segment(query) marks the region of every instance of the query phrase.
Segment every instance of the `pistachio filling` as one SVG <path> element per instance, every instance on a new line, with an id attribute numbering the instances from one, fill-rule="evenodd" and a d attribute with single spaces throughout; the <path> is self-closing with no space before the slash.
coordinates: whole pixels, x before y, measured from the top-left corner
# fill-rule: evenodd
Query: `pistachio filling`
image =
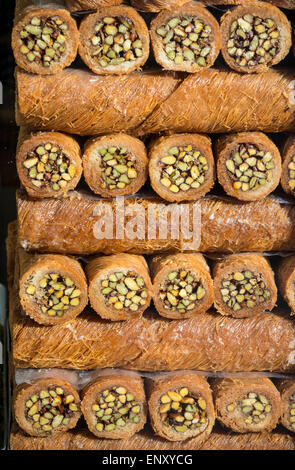
<path id="1" fill-rule="evenodd" d="M 50 186 L 55 192 L 67 186 L 68 182 L 72 180 L 76 173 L 76 167 L 72 164 L 70 160 L 58 145 L 54 145 L 49 142 L 38 146 L 27 154 L 23 162 L 23 166 L 27 169 L 27 175 L 31 180 L 32 184 L 38 188 L 44 188 Z"/>
<path id="2" fill-rule="evenodd" d="M 295 189 L 295 154 L 290 160 L 289 164 L 288 165 L 288 175 L 289 179 L 288 184 L 290 188 L 294 193 Z"/>
<path id="3" fill-rule="evenodd" d="M 226 162 L 226 167 L 233 182 L 232 184 L 233 188 L 245 192 L 250 191 L 254 191 L 265 185 L 272 180 L 273 174 L 272 170 L 275 166 L 272 154 L 259 149 L 256 145 L 248 143 L 241 143 L 232 151 L 230 157 Z"/>
<path id="4" fill-rule="evenodd" d="M 171 18 L 168 22 L 157 29 L 156 32 L 162 39 L 163 50 L 165 51 L 167 58 L 177 65 L 181 65 L 185 62 L 187 63 L 196 64 L 201 67 L 205 67 L 209 62 L 209 57 L 211 49 L 212 35 L 211 27 L 195 16 L 184 15 L 184 16 Z"/>
<path id="5" fill-rule="evenodd" d="M 293 429 L 295 430 L 295 394 L 294 394 L 290 396 L 289 401 L 289 421 L 292 428 Z"/>
<path id="6" fill-rule="evenodd" d="M 110 190 L 117 189 L 123 189 L 131 183 L 138 175 L 136 168 L 136 157 L 125 147 L 120 147 L 112 146 L 114 147 L 103 148 L 98 151 L 101 157 L 101 167 L 102 165 L 101 177 L 103 181 L 101 186 Z"/>
<path id="7" fill-rule="evenodd" d="M 29 24 L 25 25 L 20 32 L 21 43 L 20 50 L 21 54 L 25 56 L 30 63 L 36 62 L 36 63 L 41 64 L 45 67 L 48 67 L 54 63 L 60 61 L 66 49 L 67 33 L 68 27 L 59 16 L 53 16 L 47 18 L 33 17 Z"/>
<path id="8" fill-rule="evenodd" d="M 250 271 L 241 271 L 229 274 L 223 278 L 222 287 L 220 290 L 223 300 L 227 305 L 227 306 L 235 311 L 237 311 L 243 308 L 253 308 L 259 303 L 264 302 L 269 299 L 270 293 L 260 273 L 254 273 Z"/>
<path id="9" fill-rule="evenodd" d="M 267 64 L 271 62 L 278 53 L 280 49 L 280 33 L 275 22 L 269 18 L 264 19 L 250 14 L 246 14 L 231 23 L 229 39 L 227 43 L 227 50 L 229 54 L 239 66 L 252 68 L 260 64 Z"/>
<path id="10" fill-rule="evenodd" d="M 192 397 L 185 386 L 177 391 L 168 391 L 167 394 L 163 394 L 160 399 L 159 411 L 163 425 L 170 426 L 177 432 L 182 433 L 189 431 L 194 431 L 194 434 L 198 434 L 204 431 L 208 424 L 208 419 L 206 410 L 207 406 L 206 401 L 201 396 L 197 397 Z"/>
<path id="11" fill-rule="evenodd" d="M 269 401 L 265 395 L 259 394 L 252 392 L 250 392 L 240 400 L 235 403 L 228 404 L 226 408 L 229 413 L 234 412 L 237 410 L 243 414 L 244 420 L 246 424 L 257 424 L 263 421 L 271 411 L 272 407 Z"/>
<path id="12" fill-rule="evenodd" d="M 56 317 L 54 316 L 62 317 L 70 307 L 77 307 L 80 303 L 81 291 L 77 288 L 71 278 L 62 276 L 56 273 L 47 274 L 39 281 L 37 286 L 32 282 L 32 278 L 27 281 L 26 293 L 35 297 L 35 300 L 39 306 L 43 314 L 46 314 L 51 317 Z"/>
<path id="13" fill-rule="evenodd" d="M 32 423 L 33 429 L 41 433 L 49 433 L 61 426 L 67 426 L 75 413 L 79 411 L 79 407 L 75 402 L 74 396 L 70 394 L 66 394 L 63 388 L 53 386 L 43 390 L 38 393 L 36 393 L 29 397 L 25 404 L 25 418 Z"/>
<path id="14" fill-rule="evenodd" d="M 115 272 L 111 274 L 105 279 L 101 280 L 101 291 L 105 299 L 106 304 L 110 304 L 117 310 L 128 309 L 134 312 L 146 304 L 147 300 L 148 294 L 144 279 L 135 272 L 130 271 L 125 274 L 122 272 Z"/>
<path id="15" fill-rule="evenodd" d="M 161 173 L 160 180 L 162 185 L 173 193 L 177 193 L 180 191 L 187 191 L 190 189 L 197 189 L 204 183 L 206 174 L 208 170 L 208 165 L 206 157 L 203 156 L 200 151 L 190 145 L 186 146 L 172 147 L 168 150 L 168 155 L 161 158 L 159 165 L 161 169 Z"/>
<path id="16" fill-rule="evenodd" d="M 195 308 L 198 301 L 204 297 L 206 292 L 201 281 L 188 271 L 180 268 L 179 270 L 170 272 L 160 287 L 160 298 L 167 309 L 181 313 L 185 313 Z"/>
<path id="17" fill-rule="evenodd" d="M 117 17 L 105 17 L 98 22 L 94 29 L 95 34 L 91 36 L 90 40 L 92 47 L 91 56 L 97 59 L 100 66 L 104 68 L 108 66 L 119 65 L 125 62 L 135 61 L 143 56 L 143 45 L 136 30 L 134 23 L 127 17 L 119 16 Z"/>
<path id="18" fill-rule="evenodd" d="M 106 389 L 97 397 L 96 401 L 92 406 L 92 411 L 94 412 L 97 422 L 95 426 L 97 431 L 101 432 L 104 431 L 111 431 L 123 427 L 129 422 L 137 424 L 140 420 L 141 405 L 136 401 L 135 396 L 122 386 L 115 387 L 110 388 L 110 390 Z"/>

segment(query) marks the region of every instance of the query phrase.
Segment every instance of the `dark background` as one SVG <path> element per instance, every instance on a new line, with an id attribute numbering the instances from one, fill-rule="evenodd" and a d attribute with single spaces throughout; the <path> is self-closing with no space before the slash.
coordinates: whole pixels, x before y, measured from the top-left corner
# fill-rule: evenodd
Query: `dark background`
<path id="1" fill-rule="evenodd" d="M 1 27 L 0 30 L 0 78 L 3 88 L 3 104 L 0 104 L 0 282 L 6 285 L 6 265 L 5 242 L 8 222 L 15 219 L 16 215 L 15 202 L 15 191 L 18 183 L 15 165 L 15 151 L 17 135 L 17 129 L 14 120 L 14 81 L 13 77 L 14 69 L 14 61 L 10 45 L 10 38 L 14 6 L 14 0 L 0 0 L 1 9 L 0 14 Z"/>

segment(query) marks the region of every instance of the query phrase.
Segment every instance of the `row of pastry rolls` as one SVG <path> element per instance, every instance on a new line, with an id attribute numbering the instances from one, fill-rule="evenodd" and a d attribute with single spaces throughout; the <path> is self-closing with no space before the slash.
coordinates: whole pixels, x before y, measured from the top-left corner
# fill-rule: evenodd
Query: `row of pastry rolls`
<path id="1" fill-rule="evenodd" d="M 146 422 L 148 412 L 154 433 L 169 441 L 182 441 L 193 439 L 200 445 L 206 440 L 212 431 L 216 418 L 228 430 L 240 433 L 273 431 L 279 422 L 291 432 L 295 432 L 295 384 L 292 379 L 276 380 L 276 386 L 270 378 L 258 376 L 233 376 L 208 379 L 197 372 L 181 371 L 150 375 L 143 380 L 139 373 L 116 370 L 106 371 L 100 373 L 80 390 L 70 382 L 54 375 L 32 380 L 17 386 L 14 397 L 14 408 L 15 418 L 20 427 L 31 436 L 45 437 L 74 428 L 82 413 L 90 431 L 97 437 L 111 439 L 127 439 L 142 429 Z"/>
<path id="2" fill-rule="evenodd" d="M 162 10 L 173 9 L 181 6 L 186 3 L 188 3 L 192 0 L 130 0 L 131 5 L 135 8 L 141 11 L 154 12 L 158 12 Z M 66 4 L 70 11 L 76 11 L 95 10 L 103 6 L 107 6 L 121 4 L 124 0 L 66 0 Z M 234 5 L 239 4 L 248 3 L 252 0 L 204 0 L 199 2 L 208 5 Z M 291 0 L 273 0 L 268 3 L 272 3 L 282 8 L 287 8 L 294 9 L 294 5 Z"/>
<path id="3" fill-rule="evenodd" d="M 289 52 L 291 45 L 291 26 L 286 16 L 277 7 L 265 2 L 254 2 L 234 8 L 222 17 L 220 26 L 212 14 L 202 5 L 192 2 L 187 3 L 174 9 L 161 11 L 152 21 L 150 27 L 150 35 L 145 21 L 135 9 L 124 5 L 102 6 L 82 19 L 79 29 L 75 21 L 66 9 L 58 8 L 58 2 L 54 10 L 54 2 L 44 7 L 36 7 L 33 1 L 19 0 L 16 7 L 16 18 L 12 36 L 12 46 L 17 64 L 29 72 L 44 74 L 56 73 L 69 65 L 75 58 L 78 50 L 83 62 L 96 74 L 125 74 L 141 68 L 148 59 L 150 38 L 152 43 L 155 59 L 165 69 L 195 73 L 213 65 L 221 49 L 223 57 L 230 67 L 240 72 L 260 72 L 280 62 Z"/>
<path id="4" fill-rule="evenodd" d="M 277 290 L 272 269 L 268 260 L 259 253 L 234 254 L 214 262 L 212 278 L 205 257 L 198 253 L 187 253 L 154 255 L 149 261 L 149 267 L 143 255 L 123 254 L 95 257 L 87 263 L 85 268 L 87 279 L 79 261 L 72 257 L 55 254 L 29 254 L 21 250 L 19 255 L 20 267 L 19 296 L 24 312 L 40 324 L 51 324 L 62 323 L 74 318 L 84 310 L 89 298 L 92 308 L 103 318 L 114 321 L 125 320 L 140 316 L 149 306 L 152 298 L 156 309 L 161 316 L 174 319 L 189 318 L 206 312 L 213 304 L 220 314 L 241 318 L 250 317 L 273 309 L 277 300 Z M 293 311 L 295 307 L 295 257 L 291 256 L 281 259 L 278 277 L 281 292 Z"/>
<path id="5" fill-rule="evenodd" d="M 73 137 L 57 132 L 49 132 L 29 133 L 21 129 L 16 157 L 18 174 L 22 184 L 30 196 L 37 198 L 46 197 L 58 197 L 66 194 L 77 186 L 83 172 L 85 180 L 93 192 L 107 198 L 111 197 L 134 194 L 144 185 L 149 175 L 152 186 L 156 193 L 169 202 L 175 201 L 196 200 L 210 191 L 215 181 L 216 169 L 218 180 L 228 195 L 247 201 L 259 200 L 271 193 L 278 185 L 280 180 L 285 193 L 295 195 L 295 143 L 294 136 L 290 136 L 286 141 L 281 155 L 275 144 L 262 132 L 247 132 L 218 137 L 212 152 L 211 138 L 198 134 L 176 134 L 152 140 L 148 149 L 140 139 L 123 133 L 108 135 L 87 140 L 84 146 L 83 155 L 80 147 Z"/>

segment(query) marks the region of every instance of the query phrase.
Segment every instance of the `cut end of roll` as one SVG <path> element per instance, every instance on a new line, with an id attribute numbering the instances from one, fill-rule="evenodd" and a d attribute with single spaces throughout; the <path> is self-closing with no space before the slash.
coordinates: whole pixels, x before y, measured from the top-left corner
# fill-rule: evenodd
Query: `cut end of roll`
<path id="1" fill-rule="evenodd" d="M 58 72 L 72 63 L 76 56 L 78 48 L 79 34 L 76 23 L 67 10 L 62 9 L 34 8 L 24 15 L 13 28 L 12 37 L 12 47 L 17 65 L 29 72 L 40 74 L 53 74 Z"/>
<path id="2" fill-rule="evenodd" d="M 217 417 L 224 426 L 234 431 L 242 433 L 270 431 L 276 427 L 281 411 L 281 405 L 280 394 L 272 382 L 268 379 L 263 378 L 259 379 L 216 379 L 216 383 L 213 381 L 212 387 L 215 398 L 215 404 Z"/>
<path id="3" fill-rule="evenodd" d="M 152 293 L 152 288 L 147 265 L 143 257 L 135 255 L 121 254 L 105 257 L 97 258 L 90 262 L 86 268 L 89 281 L 89 297 L 91 305 L 96 312 L 103 318 L 115 321 L 122 320 L 126 320 L 135 317 L 141 316 L 150 304 Z"/>
<path id="4" fill-rule="evenodd" d="M 292 43 L 291 38 L 291 26 L 286 16 L 276 7 L 266 2 L 250 2 L 249 5 L 241 5 L 227 12 L 221 19 L 221 29 L 222 45 L 221 49 L 224 59 L 230 67 L 239 72 L 254 73 L 265 71 L 267 68 L 280 62 L 288 53 Z"/>
<path id="5" fill-rule="evenodd" d="M 151 36 L 152 44 L 156 61 L 165 69 L 183 71 L 193 73 L 200 71 L 213 65 L 218 55 L 221 43 L 219 26 L 213 15 L 202 6 L 188 4 L 180 8 L 171 10 L 161 11 L 151 23 Z"/>
<path id="6" fill-rule="evenodd" d="M 30 385 L 26 385 L 17 393 L 14 405 L 15 418 L 21 428 L 29 435 L 39 437 L 46 437 L 53 434 L 66 431 L 75 427 L 81 415 L 80 408 L 80 399 L 78 394 L 71 384 L 63 380 L 52 378 L 38 380 Z"/>
<path id="7" fill-rule="evenodd" d="M 231 255 L 215 265 L 214 276 L 215 308 L 223 315 L 230 315 L 237 318 L 249 317 L 265 311 L 269 311 L 274 308 L 277 298 L 277 289 L 274 280 L 274 275 L 268 262 L 259 254 L 241 254 L 237 255 Z"/>
<path id="8" fill-rule="evenodd" d="M 89 141 L 86 145 L 83 158 L 84 175 L 87 183 L 94 192 L 104 197 L 112 197 L 130 194 L 135 194 L 143 185 L 147 178 L 148 168 L 147 170 L 148 161 L 145 146 L 140 140 L 125 134 L 113 134 Z"/>
<path id="9" fill-rule="evenodd" d="M 101 74 L 126 74 L 138 69 L 145 63 L 149 55 L 149 33 L 145 22 L 141 16 L 133 8 L 125 6 L 113 6 L 115 7 L 101 8 L 95 13 L 88 15 L 82 22 L 80 28 L 80 39 L 79 52 L 82 59 L 85 63 L 94 73 Z"/>
<path id="10" fill-rule="evenodd" d="M 87 387 L 83 397 L 81 407 L 89 429 L 94 435 L 100 438 L 117 439 L 121 439 L 130 437 L 143 428 L 146 420 L 146 414 L 145 395 L 141 378 L 130 378 L 122 376 L 112 376 L 98 379 L 96 382 Z"/>
<path id="11" fill-rule="evenodd" d="M 74 318 L 84 309 L 88 301 L 86 277 L 78 261 L 66 256 L 58 255 L 40 255 L 34 263 L 34 256 L 30 265 L 21 276 L 19 289 L 20 301 L 25 313 L 40 324 L 51 325 L 64 322 Z"/>
<path id="12" fill-rule="evenodd" d="M 201 444 L 209 435 L 212 429 L 215 417 L 211 391 L 209 386 L 205 378 L 192 374 L 181 373 L 173 375 L 169 374 L 161 379 L 153 381 L 152 378 L 149 387 L 149 401 L 148 401 L 151 423 L 155 432 L 162 437 L 171 441 L 182 441 L 193 438 L 198 439 Z"/>
<path id="13" fill-rule="evenodd" d="M 208 267 L 202 255 L 198 254 L 176 254 L 178 255 L 159 256 L 154 258 L 152 262 L 152 269 L 155 274 L 153 278 L 154 292 L 154 304 L 159 314 L 165 317 L 174 319 L 187 318 L 203 313 L 209 309 L 213 302 L 213 284 Z"/>
<path id="14" fill-rule="evenodd" d="M 81 177 L 82 169 L 81 151 L 77 142 L 71 137 L 60 133 L 52 132 L 41 132 L 29 136 L 23 141 L 17 150 L 17 169 L 20 180 L 30 196 L 37 198 L 48 197 L 60 197 L 76 187 Z"/>
<path id="15" fill-rule="evenodd" d="M 155 141 L 151 148 L 150 154 L 149 171 L 152 186 L 155 191 L 164 199 L 171 202 L 189 200 L 195 200 L 206 194 L 213 186 L 215 178 L 215 165 L 211 147 L 211 142 L 208 137 L 196 134 L 178 134 L 167 137 L 163 137 Z"/>
<path id="16" fill-rule="evenodd" d="M 261 199 L 268 195 L 276 188 L 279 183 L 281 175 L 281 156 L 276 146 L 265 134 L 258 132 L 247 132 L 230 135 L 220 139 L 217 143 L 217 174 L 219 182 L 223 187 L 227 194 L 244 201 L 253 201 Z"/>

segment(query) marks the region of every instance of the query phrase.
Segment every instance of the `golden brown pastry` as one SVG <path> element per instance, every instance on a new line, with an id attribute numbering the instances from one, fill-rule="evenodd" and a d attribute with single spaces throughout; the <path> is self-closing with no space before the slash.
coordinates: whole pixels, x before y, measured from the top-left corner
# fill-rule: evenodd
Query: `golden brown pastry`
<path id="1" fill-rule="evenodd" d="M 135 434 L 132 438 L 125 440 L 120 440 L 98 439 L 89 432 L 84 429 L 75 430 L 59 434 L 58 440 L 53 436 L 45 438 L 40 438 L 27 436 L 18 427 L 13 427 L 10 436 L 10 446 L 11 450 L 98 450 L 102 451 L 123 450 L 177 450 L 181 451 L 188 450 L 295 450 L 295 442 L 293 437 L 287 434 L 281 432 L 263 433 L 248 433 L 244 434 L 230 433 L 220 430 L 213 431 L 204 444 L 200 448 L 197 442 L 193 439 L 172 442 L 161 438 L 148 430 Z"/>
<path id="2" fill-rule="evenodd" d="M 279 264 L 278 273 L 277 272 L 280 292 L 286 301 L 293 312 L 295 311 L 295 256 L 293 255 L 281 259 Z"/>
<path id="3" fill-rule="evenodd" d="M 75 58 L 77 54 L 79 39 L 79 32 L 75 21 L 67 10 L 60 7 L 60 2 L 51 0 L 41 6 L 37 6 L 33 0 L 18 0 L 16 6 L 14 27 L 12 33 L 12 47 L 16 64 L 28 72 L 44 75 L 49 74 L 55 74 L 71 64 Z"/>
<path id="4" fill-rule="evenodd" d="M 94 13 L 86 16 L 82 21 L 79 30 L 80 34 L 79 53 L 82 59 L 85 63 L 94 73 L 101 74 L 126 74 L 139 69 L 147 60 L 149 56 L 149 33 L 145 22 L 141 16 L 133 8 L 126 6 L 114 6 L 110 7 L 100 8 Z"/>
<path id="5" fill-rule="evenodd" d="M 122 0 L 66 0 L 66 4 L 68 9 L 73 12 L 80 11 L 96 10 L 99 8 L 103 7 L 107 7 L 115 5 L 119 5 L 124 1 Z"/>
<path id="6" fill-rule="evenodd" d="M 149 175 L 153 189 L 165 200 L 170 201 L 196 200 L 211 190 L 215 180 L 215 164 L 211 146 L 211 141 L 209 137 L 196 134 L 178 134 L 159 138 L 154 141 L 149 151 Z"/>
<path id="7" fill-rule="evenodd" d="M 282 410 L 280 420 L 281 424 L 287 429 L 292 432 L 295 432 L 295 384 L 294 380 L 290 379 L 284 380 L 279 380 L 276 385 L 281 395 L 281 400 Z"/>
<path id="8" fill-rule="evenodd" d="M 212 305 L 214 298 L 213 282 L 210 275 L 210 271 L 205 259 L 201 254 L 196 253 L 180 254 L 162 255 L 157 255 L 152 258 L 150 265 L 153 281 L 154 294 L 153 301 L 156 309 L 161 316 L 174 319 L 185 318 L 189 318 L 207 311 Z"/>
<path id="9" fill-rule="evenodd" d="M 128 75 L 95 75 L 87 70 L 67 68 L 56 76 L 39 77 L 28 74 L 20 69 L 16 70 L 18 111 L 16 118 L 18 125 L 24 125 L 36 130 L 57 130 L 73 134 L 88 135 L 100 135 L 124 131 L 128 132 L 140 125 L 153 110 L 174 91 L 181 79 L 170 73 L 146 72 L 139 73 L 135 72 Z"/>
<path id="10" fill-rule="evenodd" d="M 191 1 L 192 0 L 131 0 L 131 5 L 135 8 L 141 11 L 156 12 L 166 9 L 172 10 L 181 6 Z"/>
<path id="11" fill-rule="evenodd" d="M 210 68 L 199 74 L 192 74 L 185 78 L 181 75 L 165 72 L 136 72 L 122 76 L 110 75 L 106 77 L 102 75 L 94 75 L 86 70 L 65 69 L 56 76 L 39 77 L 17 69 L 16 74 L 17 102 L 17 124 L 39 130 L 54 130 L 82 135 L 92 135 L 114 133 L 123 131 L 139 135 L 156 134 L 162 131 L 201 133 L 212 133 L 248 131 L 259 129 L 266 132 L 294 131 L 295 119 L 295 102 L 292 98 L 294 74 L 287 70 L 269 70 L 258 75 L 240 74 L 230 71 Z"/>
<path id="12" fill-rule="evenodd" d="M 146 149 L 144 145 L 140 140 L 126 134 L 121 133 L 100 137 L 87 141 L 84 148 L 83 162 L 84 174 L 85 179 L 90 188 L 96 193 L 104 197 L 113 197 L 136 193 L 144 184 L 147 178 L 148 172 L 148 161 Z"/>
<path id="13" fill-rule="evenodd" d="M 223 187 L 226 193 L 241 200 L 250 201 L 261 199 L 271 193 L 279 184 L 281 173 L 281 158 L 279 150 L 273 142 L 264 134 L 260 132 L 245 132 L 225 136 L 218 139 L 216 143 L 217 169 L 217 174 L 219 182 Z"/>
<path id="14" fill-rule="evenodd" d="M 19 290 L 20 302 L 25 313 L 38 323 L 45 325 L 52 325 L 66 322 L 74 318 L 82 312 L 88 302 L 88 289 L 85 274 L 79 262 L 71 257 L 54 254 L 32 255 L 20 250 L 19 254 L 20 272 Z"/>
<path id="15" fill-rule="evenodd" d="M 212 14 L 201 5 L 191 3 L 187 3 L 179 8 L 161 11 L 152 21 L 150 27 L 150 31 L 153 50 L 156 61 L 165 69 L 182 71 L 194 73 L 212 66 L 218 56 L 221 46 L 221 38 L 219 25 Z"/>
<path id="16" fill-rule="evenodd" d="M 149 306 L 152 295 L 152 287 L 147 264 L 143 256 L 122 253 L 110 256 L 103 256 L 95 258 L 87 264 L 86 269 L 89 285 L 89 297 L 91 305 L 96 312 L 103 318 L 115 321 L 128 319 L 141 316 L 144 311 Z"/>
<path id="17" fill-rule="evenodd" d="M 213 392 L 217 420 L 218 419 L 222 425 L 231 430 L 239 433 L 272 431 L 278 423 L 281 413 L 281 399 L 278 391 L 270 379 L 266 378 L 221 378 L 212 380 L 211 385 Z"/>
<path id="18" fill-rule="evenodd" d="M 60 197 L 76 187 L 82 175 L 82 156 L 80 147 L 75 139 L 67 135 L 55 132 L 42 132 L 30 134 L 21 129 L 19 140 L 16 156 L 17 170 L 21 182 L 30 196 L 37 198 L 48 197 Z"/>
<path id="19" fill-rule="evenodd" d="M 52 377 L 53 378 L 40 379 L 30 384 L 24 384 L 16 394 L 14 402 L 14 410 L 15 418 L 19 426 L 30 436 L 45 437 L 49 435 L 54 435 L 56 439 L 56 434 L 66 431 L 75 427 L 81 415 L 79 394 L 71 384 L 63 380 Z"/>
<path id="20" fill-rule="evenodd" d="M 295 195 L 295 135 L 290 135 L 286 141 L 282 151 L 282 163 L 281 186 L 285 192 L 293 196 Z"/>
<path id="21" fill-rule="evenodd" d="M 128 439 L 143 428 L 146 421 L 146 398 L 142 379 L 140 375 L 119 371 L 103 375 L 97 379 L 83 390 L 81 408 L 89 430 L 96 436 L 100 438 L 115 439 Z"/>
<path id="22" fill-rule="evenodd" d="M 271 268 L 269 261 L 260 254 L 255 253 L 243 254 L 234 254 L 214 263 L 213 272 L 214 294 L 215 299 L 214 304 L 216 309 L 223 315 L 231 315 L 237 318 L 250 317 L 266 311 L 270 311 L 274 308 L 277 298 L 277 290 L 274 278 L 274 274 Z"/>
<path id="23" fill-rule="evenodd" d="M 221 19 L 221 35 L 222 45 L 221 49 L 224 59 L 230 67 L 239 72 L 255 73 L 264 71 L 269 67 L 278 63 L 283 60 L 288 53 L 292 44 L 291 33 L 291 26 L 285 14 L 279 10 L 276 6 L 270 5 L 268 2 L 254 1 L 247 4 L 241 5 L 225 13 Z"/>
<path id="24" fill-rule="evenodd" d="M 59 324 L 48 327 L 40 325 L 20 315 L 18 308 L 11 319 L 11 331 L 13 351 L 13 360 L 15 367 L 30 368 L 58 367 L 82 370 L 99 369 L 109 367 L 148 371 L 191 370 L 216 371 L 262 371 L 295 372 L 294 358 L 295 330 L 294 321 L 285 315 L 268 313 L 259 314 L 251 318 L 238 319 L 230 317 L 226 317 L 210 312 L 179 321 L 173 321 L 157 317 L 147 312 L 142 318 L 135 318 L 121 322 L 107 322 L 94 315 L 89 309 L 67 324 Z"/>
<path id="25" fill-rule="evenodd" d="M 206 441 L 212 430 L 215 420 L 215 414 L 211 390 L 208 383 L 204 377 L 191 372 L 178 372 L 173 374 L 164 374 L 154 379 L 147 379 L 147 389 L 149 413 L 151 424 L 156 434 L 170 441 L 184 441 L 193 439 L 195 444 L 200 446 Z"/>
<path id="26" fill-rule="evenodd" d="M 257 252 L 270 251 L 288 251 L 295 250 L 295 205 L 271 199 L 252 202 L 242 202 L 224 198 L 212 197 L 201 198 L 197 203 L 181 203 L 182 214 L 187 216 L 192 234 L 179 231 L 176 235 L 173 226 L 179 227 L 179 218 L 172 214 L 173 225 L 169 224 L 172 209 L 170 205 L 152 197 L 141 196 L 125 198 L 124 203 L 125 212 L 134 218 L 134 214 L 138 214 L 138 232 L 131 233 L 132 224 L 127 214 L 122 221 L 119 207 L 116 202 L 90 197 L 86 194 L 73 192 L 70 197 L 61 199 L 48 199 L 32 200 L 22 192 L 18 192 L 17 197 L 19 233 L 17 242 L 25 249 L 31 251 L 82 254 L 102 253 L 109 254 L 124 252 L 132 252 L 137 254 L 191 250 L 189 242 L 198 242 L 198 234 L 202 237 L 198 252 L 220 252 L 227 253 L 251 251 Z M 153 235 L 153 229 L 167 221 L 167 231 Z M 201 226 L 198 216 L 198 207 L 201 212 Z M 153 224 L 151 228 L 148 222 L 151 215 Z M 107 234 L 101 230 L 106 223 Z M 255 224 L 251 223 L 255 217 Z M 115 224 L 119 223 L 119 230 Z"/>
<path id="27" fill-rule="evenodd" d="M 275 70 L 271 69 L 257 75 L 237 73 L 223 69 L 205 69 L 201 74 L 192 74 L 185 78 L 180 86 L 146 118 L 136 131 L 138 136 L 148 133 L 158 133 L 163 131 L 204 133 L 223 133 L 249 131 L 281 132 L 285 130 L 294 131 L 294 116 L 295 102 L 293 98 L 294 90 L 294 75 L 286 70 Z"/>

